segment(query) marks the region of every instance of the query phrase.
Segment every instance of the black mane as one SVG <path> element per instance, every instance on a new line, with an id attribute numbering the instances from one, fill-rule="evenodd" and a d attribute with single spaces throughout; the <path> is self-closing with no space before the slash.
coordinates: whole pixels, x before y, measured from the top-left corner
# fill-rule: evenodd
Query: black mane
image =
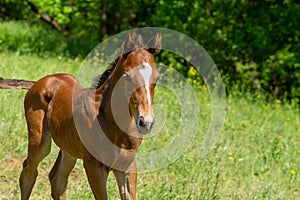
<path id="1" fill-rule="evenodd" d="M 91 87 L 93 89 L 97 89 L 101 87 L 111 75 L 116 67 L 120 58 L 125 57 L 133 50 L 137 47 L 139 48 L 143 48 L 144 46 L 144 44 L 143 39 L 141 34 L 137 34 L 134 38 L 134 41 L 132 41 L 127 38 L 127 40 L 123 43 L 122 48 L 121 48 L 116 49 L 111 58 L 113 58 L 119 55 L 106 69 L 101 75 L 97 75 L 93 80 L 95 80 L 92 82 L 94 82 Z M 121 54 L 125 52 L 125 54 L 123 55 Z"/>
<path id="2" fill-rule="evenodd" d="M 93 78 L 93 82 L 91 88 L 93 89 L 97 89 L 103 85 L 101 84 L 105 84 L 104 83 L 109 77 L 114 70 L 117 65 L 118 62 L 122 55 L 120 56 L 113 61 L 105 70 L 102 74 L 98 75 Z M 111 57 L 113 57 L 117 54 L 119 54 L 121 50 L 119 49 L 117 49 Z"/>

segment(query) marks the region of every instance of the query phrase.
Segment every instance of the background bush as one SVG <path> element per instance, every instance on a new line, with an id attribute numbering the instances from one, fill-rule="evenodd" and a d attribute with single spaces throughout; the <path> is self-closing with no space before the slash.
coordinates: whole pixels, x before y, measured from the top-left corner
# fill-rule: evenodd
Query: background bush
<path id="1" fill-rule="evenodd" d="M 48 30 L 43 28 L 42 26 L 32 25 L 15 21 L 7 21 L 1 22 L 0 29 L 0 51 L 16 51 L 22 54 L 37 54 L 41 56 L 59 55 L 74 56 L 85 55 L 95 46 L 91 43 L 84 39 L 76 39 L 71 37 L 67 37 L 52 30 Z"/>
<path id="2" fill-rule="evenodd" d="M 1 24 L 1 49 L 13 50 L 17 49 L 22 52 L 43 52 L 66 53 L 74 56 L 86 54 L 90 49 L 105 38 L 121 31 L 140 26 L 153 26 L 169 28 L 185 33 L 199 42 L 209 53 L 216 63 L 226 81 L 228 91 L 235 85 L 251 90 L 260 90 L 278 98 L 300 99 L 300 69 L 300 14 L 300 2 L 293 0 L 286 1 L 272 0 L 253 1 L 243 0 L 226 1 L 222 0 L 200 1 L 189 0 L 185 1 L 171 1 L 166 0 L 110 1 L 105 0 L 93 1 L 74 1 L 36 0 L 21 2 L 14 0 L 8 0 L 1 2 L 0 19 L 5 20 L 21 20 L 31 24 L 35 24 L 34 28 L 29 30 L 28 25 L 10 30 L 4 27 L 13 24 Z M 187 76 L 189 65 L 184 61 L 161 55 L 160 58 L 167 59 L 166 63 L 171 63 L 175 66 L 182 63 L 177 69 Z M 50 21 L 45 20 L 44 15 L 48 16 Z M 52 28 L 56 33 L 48 31 Z"/>

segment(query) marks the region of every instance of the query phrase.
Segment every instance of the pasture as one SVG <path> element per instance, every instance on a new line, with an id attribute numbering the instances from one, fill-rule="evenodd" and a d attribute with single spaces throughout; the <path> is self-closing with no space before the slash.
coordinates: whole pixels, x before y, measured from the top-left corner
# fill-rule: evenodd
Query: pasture
<path id="1" fill-rule="evenodd" d="M 201 111 L 199 130 L 196 135 L 191 146 L 173 163 L 162 169 L 152 172 L 145 172 L 138 175 L 137 199 L 267 199 L 298 199 L 300 194 L 300 113 L 295 103 L 282 102 L 278 100 L 266 100 L 262 94 L 245 92 L 241 93 L 234 89 L 229 89 L 228 100 L 228 109 L 222 134 L 216 145 L 205 160 L 200 158 L 200 149 L 210 117 L 210 101 L 208 92 L 205 86 L 194 85 L 197 89 L 198 101 Z M 0 199 L 20 199 L 18 180 L 21 170 L 22 161 L 26 157 L 27 145 L 27 134 L 23 108 L 23 102 L 26 91 L 16 90 L 0 90 Z M 82 59 L 76 59 L 72 60 L 64 57 L 50 57 L 42 58 L 35 55 L 20 55 L 16 53 L 0 53 L 0 76 L 4 78 L 12 78 L 32 80 L 36 80 L 48 74 L 63 72 L 76 75 Z M 37 182 L 33 190 L 31 199 L 50 199 L 50 185 L 48 179 L 48 174 L 58 153 L 58 149 L 53 142 L 51 154 L 40 164 Z M 87 182 L 81 161 L 78 161 L 75 168 L 70 176 L 67 194 L 69 199 L 93 199 L 92 193 Z M 157 101 L 165 104 L 168 119 L 176 124 L 176 102 L 168 98 L 163 89 L 158 87 L 156 93 Z M 141 151 L 146 151 L 152 148 L 158 148 L 165 145 L 172 136 L 161 133 L 145 140 L 141 146 Z M 110 175 L 108 185 L 109 199 L 119 199 L 116 181 Z"/>

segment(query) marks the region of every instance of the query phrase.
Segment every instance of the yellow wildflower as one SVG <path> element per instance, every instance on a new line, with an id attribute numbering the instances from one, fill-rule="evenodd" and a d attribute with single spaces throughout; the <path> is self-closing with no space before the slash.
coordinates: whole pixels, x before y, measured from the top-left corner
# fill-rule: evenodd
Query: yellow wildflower
<path id="1" fill-rule="evenodd" d="M 297 172 L 293 169 L 291 169 L 290 172 L 291 175 L 295 175 L 296 173 Z"/>
<path id="2" fill-rule="evenodd" d="M 195 76 L 198 72 L 195 68 L 191 67 L 190 67 L 188 71 L 188 75 L 191 76 Z"/>

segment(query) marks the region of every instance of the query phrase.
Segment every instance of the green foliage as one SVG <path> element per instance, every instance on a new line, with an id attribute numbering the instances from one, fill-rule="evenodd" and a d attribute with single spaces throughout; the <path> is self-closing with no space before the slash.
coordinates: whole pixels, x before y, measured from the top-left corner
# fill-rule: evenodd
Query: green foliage
<path id="1" fill-rule="evenodd" d="M 94 45 L 90 42 L 86 40 L 82 39 L 78 39 L 70 37 L 66 37 L 56 32 L 47 30 L 40 26 L 30 25 L 23 23 L 11 21 L 6 22 L 1 22 L 0 31 L 0 51 L 16 51 L 22 54 L 32 53 L 43 56 L 56 55 L 67 55 L 75 57 L 81 55 L 85 55 L 92 49 Z"/>
<path id="2" fill-rule="evenodd" d="M 0 19 L 11 20 L 22 20 L 26 18 L 31 17 L 33 16 L 25 1 L 13 0 L 4 0 L 0 1 Z"/>
<path id="3" fill-rule="evenodd" d="M 66 46 L 65 43 L 56 42 L 62 39 L 61 36 L 53 32 L 48 33 L 48 31 L 36 26 L 32 27 L 26 24 L 14 23 L 16 22 L 5 22 L 1 23 L 0 31 L 1 51 L 9 50 L 12 51 L 18 51 L 21 53 L 34 53 L 38 54 L 44 52 L 51 52 L 61 54 Z"/>
<path id="4" fill-rule="evenodd" d="M 293 52 L 291 49 L 291 45 L 286 45 L 284 48 L 272 55 L 264 62 L 265 66 L 270 66 L 261 72 L 260 76 L 262 87 L 267 88 L 271 92 L 272 92 L 277 96 L 281 96 L 289 98 L 296 97 L 300 97 L 300 63 L 299 58 L 300 52 Z M 268 87 L 273 87 L 269 89 Z"/>
<path id="5" fill-rule="evenodd" d="M 77 51 L 86 45 L 77 43 L 83 39 L 91 41 L 91 44 L 95 44 L 106 37 L 137 26 L 154 26 L 174 29 L 188 35 L 200 43 L 209 53 L 219 68 L 226 80 L 228 88 L 237 85 L 250 90 L 261 90 L 278 97 L 292 99 L 300 96 L 299 91 L 300 37 L 300 6 L 299 2 L 292 0 L 287 1 L 271 0 L 254 1 L 242 0 L 227 1 L 223 0 L 199 1 L 190 0 L 182 1 L 157 0 L 153 1 L 148 0 L 128 1 L 124 0 L 118 1 L 111 1 L 105 0 L 91 1 L 32 0 L 41 13 L 45 13 L 61 26 L 63 30 L 61 34 L 80 39 L 70 43 L 58 42 L 58 47 L 54 48 L 54 52 L 60 52 L 67 48 L 69 52 Z M 3 8 L 0 12 L 0 18 L 5 19 L 27 20 L 32 23 L 40 23 L 40 17 L 30 11 L 28 3 L 11 0 L 7 0 L 0 4 Z M 190 66 L 184 61 L 162 54 L 160 57 L 163 62 L 174 66 L 186 76 Z M 33 34 L 32 38 L 38 44 L 29 46 L 38 49 L 48 49 L 39 42 L 41 36 Z M 17 49 L 18 43 L 14 42 L 10 48 Z M 44 28 L 38 31 L 43 32 Z"/>

